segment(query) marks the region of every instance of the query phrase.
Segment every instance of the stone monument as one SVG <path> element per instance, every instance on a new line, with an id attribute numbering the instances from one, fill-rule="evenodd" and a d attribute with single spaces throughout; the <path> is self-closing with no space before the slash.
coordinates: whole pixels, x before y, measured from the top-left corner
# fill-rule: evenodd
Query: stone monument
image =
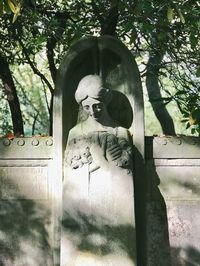
<path id="1" fill-rule="evenodd" d="M 54 135 L 55 147 L 63 147 L 59 150 L 55 150 L 58 167 L 62 182 L 58 186 L 58 190 L 62 188 L 63 194 L 62 199 L 58 197 L 58 211 L 62 220 L 61 239 L 61 258 L 60 265 L 82 266 L 97 265 L 107 266 L 112 265 L 132 266 L 137 265 L 135 210 L 134 189 L 134 175 L 141 170 L 138 160 L 138 152 L 143 158 L 144 154 L 144 142 L 143 105 L 141 85 L 139 74 L 135 61 L 126 47 L 115 38 L 105 36 L 100 38 L 92 37 L 83 39 L 73 46 L 61 65 L 57 85 L 59 89 L 56 93 L 57 108 L 54 112 L 54 132 L 59 132 Z M 136 123 L 133 119 L 133 113 L 136 120 L 141 122 Z M 59 202 L 62 202 L 62 209 L 59 209 Z M 137 96 L 139 101 L 134 101 Z"/>
<path id="2" fill-rule="evenodd" d="M 107 106 L 111 98 L 111 92 L 98 75 L 87 75 L 80 82 L 76 91 L 75 96 L 76 100 L 89 117 L 85 121 L 80 122 L 70 130 L 66 149 L 63 199 L 63 226 L 61 248 L 61 265 L 88 265 L 92 262 L 95 265 L 135 265 L 136 259 L 134 208 L 133 178 L 132 171 L 132 147 L 128 130 L 118 125 L 117 121 L 114 121 L 108 112 Z"/>

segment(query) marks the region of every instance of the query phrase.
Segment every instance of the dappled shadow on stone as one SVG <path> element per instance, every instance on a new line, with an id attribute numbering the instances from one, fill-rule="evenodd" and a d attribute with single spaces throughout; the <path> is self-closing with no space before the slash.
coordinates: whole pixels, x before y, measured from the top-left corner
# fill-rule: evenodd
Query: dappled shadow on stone
<path id="1" fill-rule="evenodd" d="M 63 226 L 61 236 L 61 265 L 79 266 L 80 265 L 107 266 L 111 265 L 126 266 L 136 266 L 136 247 L 135 224 L 133 176 L 131 171 L 132 161 L 132 149 L 127 139 L 127 129 L 122 129 L 125 134 L 123 138 L 107 131 L 97 131 L 95 126 L 95 131 L 91 131 L 91 124 L 86 121 L 85 129 L 83 132 L 84 124 L 76 126 L 82 128 L 82 131 L 73 128 L 70 134 L 74 137 L 68 143 L 65 163 L 63 189 L 62 224 Z M 125 144 L 121 149 L 121 153 L 117 160 L 112 160 L 109 156 L 108 149 L 120 140 L 121 138 Z M 78 132 L 77 137 L 74 133 Z"/>
<path id="2" fill-rule="evenodd" d="M 64 251 L 70 252 L 69 257 L 73 252 L 74 257 L 72 260 L 68 260 L 69 265 L 79 266 L 81 262 L 85 265 L 84 262 L 89 263 L 93 260 L 93 265 L 112 265 L 127 266 L 136 265 L 135 243 L 131 242 L 134 240 L 135 233 L 135 229 L 133 226 L 124 224 L 114 225 L 109 224 L 105 219 L 103 224 L 101 217 L 92 215 L 86 215 L 78 211 L 74 217 L 70 216 L 69 217 L 69 213 L 64 213 L 64 218 L 62 223 L 63 229 L 62 234 L 67 236 L 62 244 L 67 246 Z M 67 248 L 70 249 L 71 247 L 71 251 L 67 250 Z M 64 258 L 67 258 L 66 253 Z"/>
<path id="3" fill-rule="evenodd" d="M 147 265 L 152 266 L 156 265 L 163 266 L 172 266 L 171 261 L 170 247 L 169 238 L 169 232 L 167 214 L 166 204 L 164 199 L 161 193 L 159 188 L 160 180 L 157 174 L 155 166 L 153 160 L 148 162 L 146 170 L 146 181 L 148 185 L 147 198 L 146 212 L 147 218 L 147 225 L 146 223 L 147 229 L 146 233 L 147 235 Z"/>
<path id="4" fill-rule="evenodd" d="M 191 176 L 190 176 L 187 181 L 176 178 L 172 179 L 171 181 L 171 185 L 173 185 L 177 187 L 178 189 L 183 191 L 183 188 L 185 192 L 189 191 L 189 192 L 193 198 L 196 198 L 200 196 L 200 190 L 198 185 L 198 181 L 197 179 L 196 184 L 194 180 L 190 181 L 191 178 L 192 180 Z M 184 197 L 185 195 L 187 193 L 184 193 Z"/>
<path id="5" fill-rule="evenodd" d="M 184 248 L 178 247 L 172 247 L 171 250 L 172 261 L 172 266 L 196 266 L 200 265 L 200 250 L 196 249 L 197 248 L 190 246 L 188 246 Z"/>
<path id="6" fill-rule="evenodd" d="M 24 265 L 33 266 L 48 266 L 52 265 L 51 251 L 50 247 L 49 232 L 50 212 L 49 212 L 46 204 L 41 201 L 25 199 L 20 199 L 21 195 L 14 194 L 12 199 L 7 198 L 0 199 L 0 266 L 20 266 Z M 16 184 L 12 184 L 12 188 L 13 190 Z"/>

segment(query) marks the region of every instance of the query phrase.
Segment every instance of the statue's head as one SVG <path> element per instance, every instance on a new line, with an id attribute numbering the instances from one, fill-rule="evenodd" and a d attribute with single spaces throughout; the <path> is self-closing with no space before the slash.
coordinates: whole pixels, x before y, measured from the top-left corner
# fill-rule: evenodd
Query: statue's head
<path id="1" fill-rule="evenodd" d="M 93 118 L 98 121 L 99 120 L 105 115 L 106 111 L 106 107 L 107 105 L 110 101 L 112 96 L 111 95 L 111 91 L 107 88 L 103 82 L 101 77 L 97 75 L 86 75 L 79 83 L 77 89 L 75 93 L 75 98 L 78 104 L 81 104 L 85 112 L 87 113 Z"/>

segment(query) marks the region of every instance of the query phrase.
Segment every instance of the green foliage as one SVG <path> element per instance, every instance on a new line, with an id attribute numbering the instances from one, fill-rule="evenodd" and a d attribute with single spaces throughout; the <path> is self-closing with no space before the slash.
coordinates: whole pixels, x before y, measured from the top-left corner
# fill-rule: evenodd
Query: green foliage
<path id="1" fill-rule="evenodd" d="M 49 129 L 49 115 L 48 111 L 49 103 L 49 99 L 50 97 L 49 92 L 44 84 L 41 89 L 40 81 L 37 76 L 32 75 L 31 69 L 26 65 L 16 68 L 14 65 L 13 72 L 18 90 L 18 95 L 20 100 L 23 119 L 24 123 L 25 135 L 48 135 Z M 41 65 L 44 67 L 44 64 Z M 46 101 L 43 100 L 46 99 Z"/>
<path id="2" fill-rule="evenodd" d="M 4 12 L 10 13 L 11 11 L 14 15 L 12 21 L 14 23 L 19 15 L 20 13 L 21 5 L 21 1 L 13 0 L 0 0 L 0 16 L 3 16 Z"/>
<path id="3" fill-rule="evenodd" d="M 179 109 L 183 115 L 183 117 L 182 122 L 185 123 L 187 130 L 188 128 L 190 129 L 192 134 L 196 134 L 200 135 L 200 90 L 196 88 L 188 88 L 184 90 L 179 90 L 174 96 L 177 102 Z"/>
<path id="4" fill-rule="evenodd" d="M 194 111 L 199 109 L 199 102 L 194 100 L 194 93 L 199 98 L 198 83 L 197 79 L 200 75 L 199 57 L 200 5 L 199 1 L 193 0 L 180 1 L 176 0 L 153 0 L 149 1 L 143 0 L 139 1 L 127 0 L 72 0 L 68 1 L 58 0 L 24 0 L 23 2 L 14 0 L 0 0 L 0 24 L 0 40 L 1 52 L 13 67 L 13 73 L 24 115 L 24 119 L 29 127 L 33 126 L 34 118 L 37 113 L 34 109 L 41 110 L 45 114 L 45 118 L 38 116 L 36 120 L 37 132 L 44 130 L 46 134 L 46 128 L 43 124 L 39 130 L 39 126 L 44 120 L 46 125 L 51 109 L 50 104 L 55 84 L 56 71 L 64 55 L 72 44 L 82 37 L 89 35 L 99 35 L 112 24 L 114 15 L 113 10 L 117 7 L 117 26 L 114 34 L 127 45 L 140 63 L 141 76 L 145 79 L 149 54 L 161 54 L 163 59 L 161 65 L 157 66 L 159 70 L 159 80 L 161 88 L 168 90 L 165 85 L 165 79 L 170 80 L 174 90 L 169 92 L 169 101 L 176 101 L 183 115 L 189 114 L 185 119 L 189 120 Z M 25 71 L 27 78 L 19 73 L 24 65 L 30 65 L 31 69 Z M 48 95 L 48 101 L 46 101 L 44 90 Z M 193 134 L 195 125 L 190 125 Z M 41 63 L 41 56 L 46 63 Z M 25 106 L 28 111 L 25 116 Z M 34 79 L 32 84 L 29 79 Z M 39 78 L 30 77 L 35 75 Z"/>

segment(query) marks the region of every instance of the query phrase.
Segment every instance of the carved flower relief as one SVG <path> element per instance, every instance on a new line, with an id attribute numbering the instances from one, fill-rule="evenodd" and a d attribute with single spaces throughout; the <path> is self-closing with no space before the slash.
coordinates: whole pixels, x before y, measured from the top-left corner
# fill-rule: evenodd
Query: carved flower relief
<path id="1" fill-rule="evenodd" d="M 90 151 L 90 143 L 89 143 L 87 138 L 82 136 L 83 137 L 77 138 L 75 138 L 70 141 L 67 147 L 65 157 L 65 166 L 70 166 L 74 169 L 80 168 L 81 167 L 85 164 L 91 164 L 93 160 Z"/>
<path id="2" fill-rule="evenodd" d="M 132 163 L 132 149 L 129 142 L 124 138 L 119 138 L 113 134 L 106 132 L 94 132 L 85 136 L 81 136 L 70 140 L 67 146 L 65 157 L 65 166 L 69 166 L 74 169 L 80 168 L 85 164 L 92 164 L 94 161 L 94 156 L 91 146 L 96 145 L 101 148 L 102 154 L 103 155 L 99 154 L 99 156 L 103 156 L 108 163 L 113 162 L 117 166 L 122 168 L 131 169 Z M 118 149 L 118 153 L 120 156 L 115 157 L 113 151 L 114 149 Z"/>

